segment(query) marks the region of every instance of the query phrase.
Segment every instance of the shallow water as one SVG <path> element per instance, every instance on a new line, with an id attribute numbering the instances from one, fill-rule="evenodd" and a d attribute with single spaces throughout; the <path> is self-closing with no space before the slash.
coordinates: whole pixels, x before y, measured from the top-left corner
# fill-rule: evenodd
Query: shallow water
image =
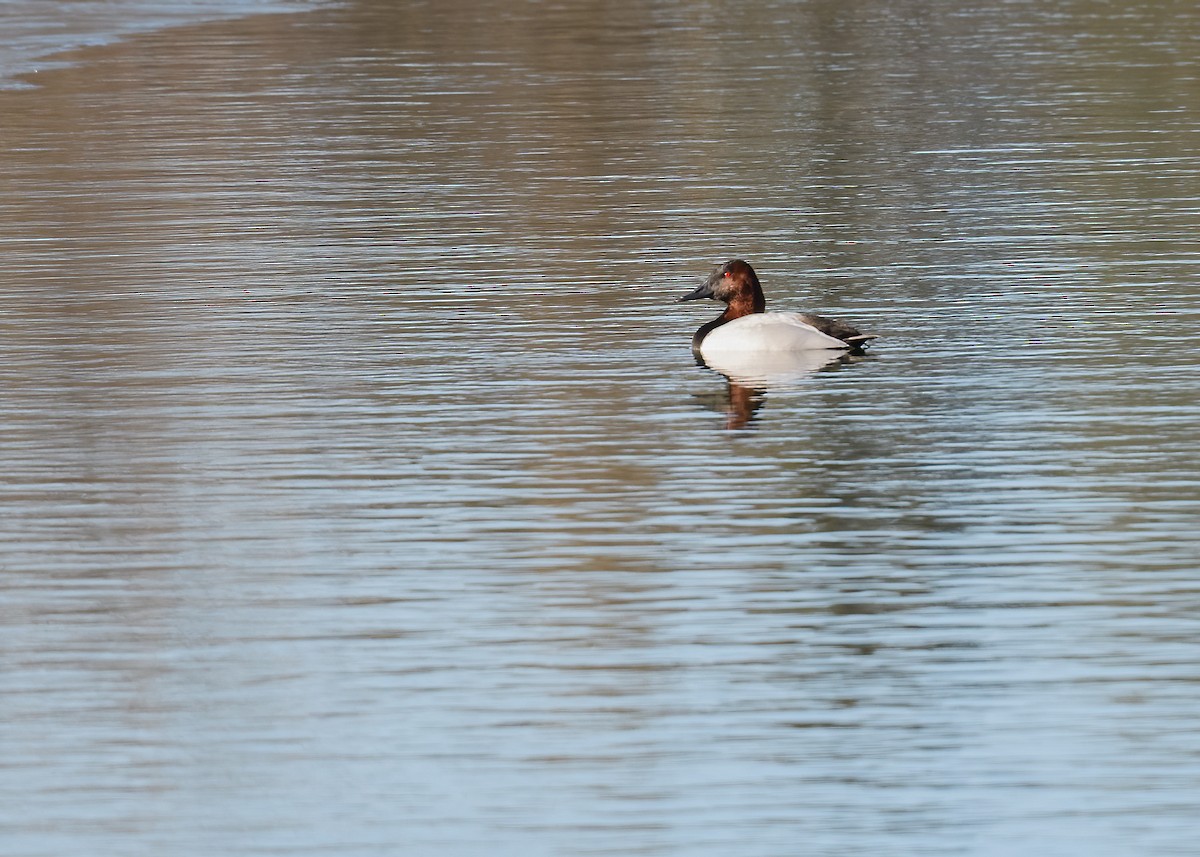
<path id="1" fill-rule="evenodd" d="M 914 4 L 761 3 L 735 18 L 718 5 L 395 5 L 369 1 L 155 33 L 82 53 L 28 89 L 0 94 L 0 289 L 1 644 L 0 807 L 6 855 L 416 854 L 887 855 L 1191 855 L 1200 787 L 1197 632 L 1200 491 L 1194 285 L 1200 276 L 1197 13 L 1184 3 L 1100 14 L 1092 5 L 925 8 Z M 716 306 L 672 303 L 733 255 L 755 263 L 773 306 L 844 316 L 881 335 L 868 358 L 739 384 L 694 364 L 687 343 Z"/>

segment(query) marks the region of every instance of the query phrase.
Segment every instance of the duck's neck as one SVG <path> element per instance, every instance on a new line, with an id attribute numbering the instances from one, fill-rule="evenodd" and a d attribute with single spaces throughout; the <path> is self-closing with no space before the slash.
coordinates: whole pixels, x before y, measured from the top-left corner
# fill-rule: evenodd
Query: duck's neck
<path id="1" fill-rule="evenodd" d="M 765 298 L 758 282 L 753 282 L 753 289 L 737 295 L 731 299 L 722 318 L 727 322 L 747 315 L 765 312 Z"/>
<path id="2" fill-rule="evenodd" d="M 750 293 L 736 296 L 730 301 L 722 315 L 700 327 L 694 335 L 692 345 L 693 351 L 698 353 L 701 344 L 704 339 L 711 331 L 724 324 L 735 319 L 748 315 L 765 312 L 765 298 L 758 284 L 754 282 L 754 290 Z"/>

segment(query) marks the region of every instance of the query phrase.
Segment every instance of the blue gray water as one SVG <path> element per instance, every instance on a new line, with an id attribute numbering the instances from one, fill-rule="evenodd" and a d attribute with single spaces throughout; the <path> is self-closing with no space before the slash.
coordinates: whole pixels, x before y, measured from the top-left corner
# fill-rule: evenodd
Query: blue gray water
<path id="1" fill-rule="evenodd" d="M 1136 857 L 1194 854 L 1200 793 L 1200 501 L 1196 283 L 1200 281 L 1200 140 L 1196 135 L 1199 14 L 1188 4 L 1111 7 L 878 3 L 639 4 L 390 3 L 360 0 L 298 14 L 246 18 L 153 32 L 87 51 L 26 89 L 0 93 L 0 428 L 0 748 L 0 851 L 13 857 L 275 855 L 916 855 Z M 750 258 L 774 307 L 826 311 L 881 334 L 869 358 L 757 382 L 730 380 L 692 362 L 690 335 L 717 307 L 674 303 L 722 259 Z"/>

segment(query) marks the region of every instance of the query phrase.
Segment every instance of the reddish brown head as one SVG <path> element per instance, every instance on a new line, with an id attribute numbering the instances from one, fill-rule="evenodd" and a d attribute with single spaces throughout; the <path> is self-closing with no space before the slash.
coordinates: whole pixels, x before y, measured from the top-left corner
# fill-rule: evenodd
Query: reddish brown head
<path id="1" fill-rule="evenodd" d="M 708 298 L 723 302 L 729 305 L 721 317 L 723 321 L 729 321 L 743 316 L 765 311 L 765 297 L 755 272 L 748 263 L 740 259 L 735 259 L 717 267 L 705 283 L 691 293 L 679 299 L 679 302 Z"/>

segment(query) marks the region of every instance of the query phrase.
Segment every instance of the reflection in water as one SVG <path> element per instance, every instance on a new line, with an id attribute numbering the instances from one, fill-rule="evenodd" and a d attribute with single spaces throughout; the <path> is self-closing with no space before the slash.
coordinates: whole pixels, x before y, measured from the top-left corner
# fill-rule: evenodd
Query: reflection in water
<path id="1" fill-rule="evenodd" d="M 0 711 L 0 815 L 6 855 L 247 855 L 527 854 L 776 855 L 1048 853 L 1100 857 L 1193 853 L 1200 758 L 1195 633 L 1200 382 L 1195 370 L 1197 18 L 1181 5 L 747 3 L 732 17 L 693 3 L 534 4 L 350 0 L 311 12 L 172 31 L 89 52 L 29 90 L 0 92 L 0 291 L 0 634 L 5 666 Z M 847 365 L 695 370 L 687 346 L 695 325 L 668 305 L 715 243 L 762 263 L 818 306 L 886 336 L 874 358 Z M 715 403 L 733 431 L 717 431 L 695 398 Z"/>
<path id="2" fill-rule="evenodd" d="M 785 386 L 797 383 L 816 372 L 826 369 L 849 365 L 864 359 L 865 355 L 852 355 L 844 351 L 811 349 L 791 352 L 726 352 L 701 363 L 733 380 L 745 383 L 769 386 Z"/>
<path id="3" fill-rule="evenodd" d="M 696 365 L 710 369 L 724 376 L 726 380 L 726 392 L 720 409 L 727 415 L 726 429 L 742 429 L 752 423 L 765 403 L 768 390 L 792 388 L 813 373 L 846 366 L 867 359 L 866 355 L 814 349 L 794 352 L 726 352 L 708 361 L 695 354 Z"/>
<path id="4" fill-rule="evenodd" d="M 704 407 L 725 415 L 725 429 L 738 430 L 750 427 L 766 400 L 767 392 L 765 388 L 739 383 L 726 377 L 723 389 L 695 394 L 694 399 Z"/>
<path id="5" fill-rule="evenodd" d="M 726 428 L 733 430 L 743 429 L 751 423 L 764 402 L 766 391 L 752 386 L 741 384 L 729 378 L 728 383 L 728 402 Z"/>

